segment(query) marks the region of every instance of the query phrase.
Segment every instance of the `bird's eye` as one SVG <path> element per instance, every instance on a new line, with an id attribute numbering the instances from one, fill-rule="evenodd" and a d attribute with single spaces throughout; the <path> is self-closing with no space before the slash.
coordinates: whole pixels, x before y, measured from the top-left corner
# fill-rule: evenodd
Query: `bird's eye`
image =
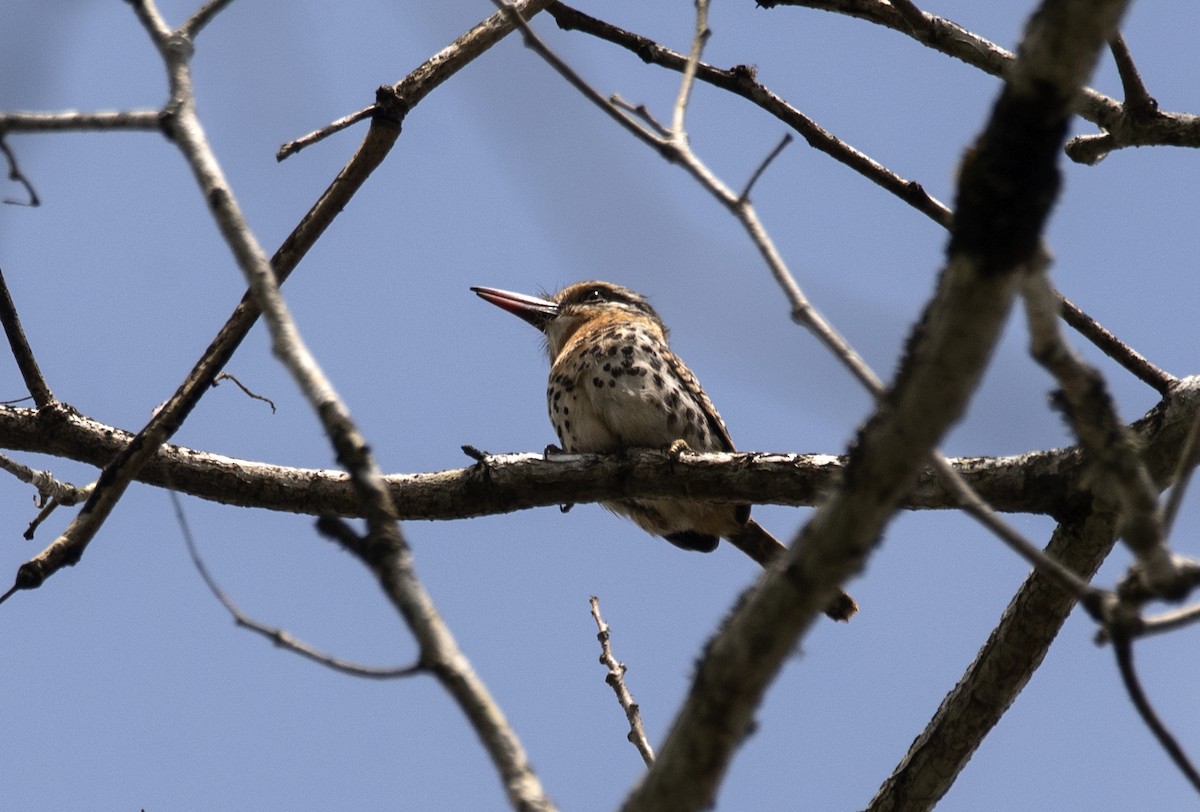
<path id="1" fill-rule="evenodd" d="M 605 300 L 603 293 L 599 288 L 594 288 L 587 291 L 582 300 L 589 303 L 597 303 L 604 302 Z"/>

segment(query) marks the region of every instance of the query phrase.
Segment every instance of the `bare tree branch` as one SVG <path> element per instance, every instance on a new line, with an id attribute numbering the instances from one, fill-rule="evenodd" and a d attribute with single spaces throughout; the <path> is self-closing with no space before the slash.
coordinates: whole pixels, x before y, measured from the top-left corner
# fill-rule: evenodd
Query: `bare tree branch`
<path id="1" fill-rule="evenodd" d="M 189 40 L 194 40 L 201 30 L 232 2 L 232 0 L 208 0 L 205 4 L 200 8 L 180 27 L 180 33 Z"/>
<path id="2" fill-rule="evenodd" d="M 38 408 L 54 403 L 55 399 L 42 373 L 26 337 L 2 271 L 0 269 L 0 318 L 15 360 L 30 394 Z"/>
<path id="3" fill-rule="evenodd" d="M 945 794 L 983 740 L 1015 700 L 1039 666 L 1076 602 L 1075 596 L 1061 589 L 1044 571 L 1035 569 L 1020 587 L 975 658 L 869 804 L 867 812 L 894 812 L 932 809 Z M 1089 580 L 1116 543 L 1117 518 L 1113 510 L 1094 505 L 1060 524 L 1055 530 L 1045 554 Z"/>
<path id="4" fill-rule="evenodd" d="M 200 555 L 199 551 L 177 494 L 172 490 L 168 490 L 183 539 L 192 562 L 205 585 L 233 618 L 236 625 L 261 635 L 279 647 L 289 650 L 328 668 L 354 676 L 378 679 L 391 679 L 410 676 L 421 673 L 423 669 L 419 663 L 405 667 L 391 668 L 381 668 L 366 666 L 341 659 L 320 651 L 296 638 L 284 629 L 268 626 L 246 615 L 219 585 Z"/>
<path id="5" fill-rule="evenodd" d="M 1186 591 L 1165 541 L 1157 501 L 1157 490 L 1132 435 L 1124 430 L 1104 381 L 1098 371 L 1083 362 L 1065 342 L 1059 330 L 1057 301 L 1047 275 L 1048 258 L 1044 252 L 1024 279 L 1023 292 L 1031 339 L 1031 353 L 1058 381 L 1066 415 L 1088 457 L 1097 479 L 1092 486 L 1096 493 L 1112 496 L 1120 504 L 1122 513 L 1122 536 L 1136 556 L 1150 585 L 1173 597 L 1181 597 Z"/>
<path id="6" fill-rule="evenodd" d="M 1169 536 L 1184 495 L 1187 490 L 1193 472 L 1200 459 L 1200 415 L 1197 415 L 1184 443 L 1168 500 L 1162 512 L 1163 533 Z"/>
<path id="7" fill-rule="evenodd" d="M 530 453 L 483 455 L 480 465 L 429 473 L 391 474 L 385 477 L 402 519 L 435 520 L 457 519 L 574 502 L 592 502 L 634 494 L 801 506 L 817 505 L 845 476 L 846 457 L 789 453 L 683 454 L 673 461 L 657 450 L 604 456 Z M 164 444 L 138 474 L 137 480 L 224 504 L 317 515 L 360 516 L 361 507 L 346 475 L 341 471 L 280 466 Z M 1052 515 L 1068 510 L 1087 470 L 1081 452 L 1073 447 L 1005 457 L 956 458 L 949 461 L 966 482 L 996 510 Z M 0 407 L 0 447 L 55 455 L 98 466 L 125 450 L 136 435 L 80 415 L 62 405 L 49 410 Z M 1189 378 L 1167 399 L 1129 426 L 1143 448 L 1143 458 L 1159 488 L 1175 480 L 1186 439 L 1200 409 L 1200 379 Z M 900 506 L 909 509 L 953 509 L 961 504 L 948 483 L 932 467 L 921 472 Z"/>
<path id="8" fill-rule="evenodd" d="M 1109 43 L 1122 83 L 1125 96 L 1126 115 L 1145 115 L 1157 112 L 1158 106 L 1157 101 L 1151 96 L 1142 79 L 1123 36 L 1118 32 Z"/>
<path id="9" fill-rule="evenodd" d="M 948 227 L 951 219 L 950 210 L 923 190 L 920 184 L 902 177 L 830 133 L 756 80 L 756 69 L 743 65 L 724 70 L 699 62 L 696 72 L 697 79 L 745 98 L 791 127 L 806 140 L 810 146 L 832 157 L 903 200 L 935 221 Z M 680 71 L 687 65 L 687 57 L 664 47 L 646 37 L 630 32 L 588 15 L 560 2 L 549 5 L 548 11 L 563 29 L 578 30 L 620 46 L 636 54 L 645 62 Z"/>
<path id="10" fill-rule="evenodd" d="M 1174 763 L 1196 791 L 1200 793 L 1200 774 L 1176 739 L 1155 711 L 1141 686 L 1133 661 L 1133 648 L 1131 640 L 1123 634 L 1114 635 L 1113 644 L 1114 652 L 1122 679 L 1132 702 L 1149 729 Z"/>
<path id="11" fill-rule="evenodd" d="M 597 625 L 598 631 L 597 638 L 601 645 L 601 654 L 599 661 L 609 669 L 605 681 L 613 690 L 630 726 L 627 738 L 637 749 L 648 767 L 654 760 L 653 750 L 647 739 L 640 713 L 640 708 L 634 701 L 624 681 L 626 670 L 625 665 L 617 661 L 612 652 L 611 645 L 611 633 L 608 625 L 601 616 L 597 597 L 593 595 L 590 599 L 591 614 Z"/>
<path id="12" fill-rule="evenodd" d="M 810 146 L 828 155 L 879 186 L 948 230 L 952 226 L 953 214 L 948 207 L 928 194 L 919 182 L 905 178 L 821 127 L 760 82 L 755 69 L 742 65 L 725 70 L 701 62 L 697 69 L 697 78 L 748 100 L 789 126 L 806 139 Z M 647 63 L 682 72 L 688 58 L 646 37 L 623 29 L 583 13 L 560 2 L 555 2 L 547 9 L 563 29 L 581 31 L 629 50 Z M 1116 361 L 1164 395 L 1176 379 L 1152 364 L 1060 294 L 1056 294 L 1061 302 L 1064 320 Z M 643 106 L 635 107 L 614 97 L 617 102 L 637 111 L 640 117 L 656 125 Z M 659 134 L 664 136 L 668 132 L 660 127 Z"/>
<path id="13" fill-rule="evenodd" d="M 102 111 L 89 113 L 76 111 L 50 112 L 0 112 L 0 133 L 15 132 L 51 132 L 109 130 L 154 131 L 160 130 L 160 110 L 134 110 L 130 111 Z"/>
<path id="14" fill-rule="evenodd" d="M 961 173 L 959 202 L 946 269 L 882 406 L 861 431 L 843 483 L 816 512 L 777 570 L 767 572 L 723 626 L 700 665 L 690 694 L 654 764 L 627 800 L 624 809 L 699 808 L 711 804 L 725 768 L 748 729 L 751 714 L 782 661 L 837 585 L 862 567 L 893 508 L 940 437 L 960 415 L 998 337 L 1022 269 L 1035 257 L 1042 229 L 1057 192 L 1057 160 L 1065 137 L 1070 103 L 1094 65 L 1100 47 L 1114 32 L 1125 4 L 1114 0 L 1102 3 L 1048 1 L 1031 20 L 1019 55 L 986 129 Z"/>
<path id="15" fill-rule="evenodd" d="M 53 544 L 18 570 L 16 589 L 35 588 L 59 568 L 75 563 L 133 475 L 154 455 L 156 448 L 176 432 L 238 347 L 258 318 L 259 309 L 248 292 L 183 383 L 125 449 L 104 468 L 95 493 L 85 506 L 80 518 Z M 477 55 L 494 43 L 509 29 L 499 12 L 456 40 L 392 88 L 382 89 L 378 95 L 371 126 L 358 150 L 273 256 L 270 264 L 279 281 L 283 281 L 385 157 L 398 136 L 402 117 L 433 89 L 469 61 L 453 48 L 459 43 L 461 52 Z M 142 2 L 134 2 L 135 11 L 164 52 L 176 47 L 191 50 L 187 39 L 174 37 L 154 8 Z M 534 14 L 547 0 L 530 0 L 524 8 Z M 174 113 L 169 109 L 162 114 L 162 126 L 171 127 Z M 211 203 L 219 204 L 226 196 L 219 194 Z"/>
<path id="16" fill-rule="evenodd" d="M 473 61 L 514 29 L 507 9 L 502 9 L 485 19 L 408 74 L 404 79 L 389 87 L 380 88 L 379 94 L 391 95 L 399 108 L 401 118 L 435 89 L 465 66 Z M 378 99 L 376 106 L 352 113 L 315 132 L 281 146 L 276 158 L 280 160 L 366 117 L 368 113 L 392 113 L 390 102 L 381 108 Z M 549 4 L 550 0 L 523 0 L 509 7 L 523 19 L 528 19 L 541 11 Z"/>
<path id="17" fill-rule="evenodd" d="M 6 197 L 2 200 L 6 203 L 16 205 L 26 205 L 32 207 L 40 206 L 40 200 L 32 183 L 24 174 L 20 168 L 15 155 L 7 143 L 4 130 L 0 127 L 0 152 L 4 155 L 8 168 L 8 178 L 24 187 L 29 200 L 21 201 Z"/>
<path id="18" fill-rule="evenodd" d="M 369 543 L 350 548 L 368 565 L 421 644 L 421 665 L 436 675 L 477 731 L 499 773 L 511 803 L 519 809 L 548 810 L 553 808 L 511 728 L 449 633 L 411 567 L 411 557 L 395 520 L 395 512 L 368 447 L 349 419 L 349 413 L 304 347 L 277 290 L 286 273 L 283 261 L 269 262 L 244 221 L 196 116 L 190 71 L 192 44 L 185 31 L 171 32 L 151 0 L 133 1 L 135 12 L 160 51 L 171 87 L 171 97 L 163 123 L 189 164 L 221 232 L 251 285 L 240 311 L 248 314 L 227 344 L 214 343 L 184 386 L 160 409 L 127 453 L 105 468 L 90 499 L 61 537 L 19 570 L 15 585 L 0 600 L 5 600 L 16 590 L 36 587 L 63 564 L 74 564 L 137 472 L 186 417 L 261 310 L 271 330 L 274 350 L 291 372 L 321 418 L 352 481 L 367 519 Z M 316 207 L 336 196 L 342 200 L 311 233 L 314 240 L 397 138 L 400 117 L 430 89 L 466 62 L 444 51 L 439 56 L 448 69 L 422 67 L 420 81 L 398 85 L 411 93 L 406 97 L 392 91 L 401 108 L 398 113 L 383 93 L 367 142 L 380 139 L 377 123 L 383 120 L 383 143 L 355 154 L 361 162 L 373 162 L 352 181 L 347 170 L 334 183 L 342 193 L 326 192 Z M 477 46 L 479 53 L 510 29 L 497 15 Z M 535 0 L 523 5 L 534 13 L 541 5 Z M 300 226 L 312 225 L 317 219 L 310 216 Z M 280 251 L 292 249 L 290 239 Z"/>
<path id="19" fill-rule="evenodd" d="M 1132 374 L 1155 389 L 1160 395 L 1164 395 L 1177 383 L 1178 379 L 1161 369 L 1130 347 L 1088 315 L 1060 293 L 1055 292 L 1061 308 L 1061 316 L 1066 323 L 1090 341 L 1108 356 Z"/>

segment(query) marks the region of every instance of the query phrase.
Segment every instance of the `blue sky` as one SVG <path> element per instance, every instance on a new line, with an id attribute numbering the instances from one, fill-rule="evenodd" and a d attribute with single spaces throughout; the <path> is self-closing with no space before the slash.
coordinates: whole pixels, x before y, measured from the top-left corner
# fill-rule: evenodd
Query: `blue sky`
<path id="1" fill-rule="evenodd" d="M 841 453 L 871 404 L 860 389 L 788 315 L 786 302 L 736 223 L 686 176 L 614 126 L 513 38 L 455 77 L 412 112 L 395 149 L 284 287 L 301 329 L 389 473 L 462 467 L 464 442 L 494 452 L 539 450 L 554 439 L 543 403 L 545 363 L 535 331 L 471 295 L 471 284 L 535 292 L 587 278 L 609 279 L 649 295 L 744 450 Z M 77 566 L 0 606 L 2 795 L 10 809 L 499 809 L 505 798 L 482 750 L 453 704 L 429 678 L 376 683 L 334 674 L 235 628 L 192 569 L 166 493 L 135 485 Z M 583 505 L 465 521 L 405 524 L 418 568 L 461 645 L 508 715 L 548 790 L 565 810 L 612 809 L 643 769 L 600 666 L 587 597 L 597 594 L 653 743 L 665 736 L 704 641 L 757 571 L 728 547 L 708 556 L 686 554 L 594 506 Z M 178 152 L 156 133 L 16 135 L 8 139 L 43 200 L 42 208 L 0 207 L 0 263 L 54 394 L 94 418 L 135 431 L 180 382 L 245 288 Z M 968 519 L 931 513 L 897 516 L 864 575 L 849 586 L 863 610 L 849 626 L 820 623 L 779 676 L 720 794 L 720 809 L 861 808 L 970 662 L 1028 568 Z M 199 38 L 194 66 L 201 120 L 261 243 L 272 252 L 360 142 L 357 128 L 276 164 L 276 147 L 360 106 L 493 10 L 486 0 L 435 3 L 234 3 Z M 709 62 L 756 64 L 763 82 L 840 137 L 952 204 L 955 164 L 987 115 L 998 81 L 888 31 L 826 13 L 725 2 L 713 8 Z M 1192 151 L 1147 148 L 1116 153 L 1096 167 L 1065 166 L 1066 186 L 1048 231 L 1059 289 L 1149 358 L 1177 376 L 1194 373 L 1200 167 Z M 1076 612 L 1023 695 L 983 744 L 939 809 L 1175 809 L 1195 801 L 1126 700 L 1109 651 L 1091 644 L 1092 625 Z M 797 139 L 755 187 L 755 202 L 782 253 L 817 306 L 886 378 L 935 278 L 946 235 L 924 217 Z M 247 612 L 342 657 L 380 665 L 408 663 L 415 653 L 411 638 L 358 562 L 315 534 L 309 519 L 183 500 L 192 530 L 216 578 Z M 0 110 L 156 108 L 167 94 L 155 51 L 125 3 L 11 0 L 0 8 Z M 230 456 L 308 467 L 333 467 L 332 451 L 257 327 L 227 369 L 280 407 L 276 414 L 226 384 L 208 394 L 175 441 Z M 967 417 L 942 444 L 947 454 L 1002 455 L 1071 443 L 1060 419 L 1045 407 L 1051 380 L 1026 356 L 1023 318 L 1015 317 Z M 1151 92 L 1167 110 L 1200 110 L 1191 3 L 1135 4 L 1124 33 Z M 689 117 L 694 148 L 731 186 L 740 186 L 786 128 L 743 102 L 700 86 Z M 540 18 L 535 25 L 596 86 L 668 115 L 678 77 Z M 1187 749 L 1200 756 L 1193 629 L 1138 644 L 1146 688 Z M 582 3 L 582 7 L 683 51 L 693 26 L 691 3 Z M 0 579 L 51 540 L 70 517 L 58 514 L 32 544 L 19 538 L 34 512 L 31 489 L 4 476 Z M 1006 47 L 1014 45 L 1030 5 L 947 1 L 923 5 Z M 1104 371 L 1127 421 L 1154 405 L 1154 393 L 1075 340 Z M 96 476 L 87 466 L 27 454 L 16 457 L 81 485 Z M 809 511 L 759 506 L 755 517 L 786 539 Z M 1188 499 L 1174 544 L 1192 556 L 1196 499 Z M 1091 85 L 1119 99 L 1121 86 L 1106 59 Z M 14 363 L 0 359 L 6 399 L 25 394 Z M 1013 517 L 1038 542 L 1049 536 L 1049 519 Z M 1119 548 L 1099 577 L 1111 584 L 1129 562 Z M 164 2 L 167 20 L 179 23 L 193 5 Z"/>

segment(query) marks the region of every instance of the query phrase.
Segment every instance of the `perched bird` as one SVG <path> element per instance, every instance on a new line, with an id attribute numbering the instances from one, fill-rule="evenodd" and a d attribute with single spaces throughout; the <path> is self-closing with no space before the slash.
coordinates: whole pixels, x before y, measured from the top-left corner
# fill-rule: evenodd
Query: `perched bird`
<path id="1" fill-rule="evenodd" d="M 529 322 L 544 334 L 551 365 L 547 393 L 550 418 L 565 452 L 602 453 L 628 448 L 669 448 L 681 440 L 693 451 L 735 451 L 726 426 L 693 373 L 668 347 L 666 326 L 644 297 L 626 288 L 599 280 L 574 283 L 547 299 L 485 287 L 470 288 L 483 299 Z M 685 549 L 711 553 L 723 537 L 765 567 L 786 548 L 750 517 L 750 505 L 728 505 L 668 499 L 626 499 L 603 503 L 606 508 L 628 517 L 645 530 Z M 824 611 L 835 620 L 848 620 L 858 609 L 853 599 L 843 592 Z"/>

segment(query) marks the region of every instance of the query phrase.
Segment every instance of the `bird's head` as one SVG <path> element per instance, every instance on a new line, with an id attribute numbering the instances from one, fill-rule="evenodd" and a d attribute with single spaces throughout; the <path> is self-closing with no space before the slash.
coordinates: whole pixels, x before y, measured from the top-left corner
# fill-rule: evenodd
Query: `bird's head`
<path id="1" fill-rule="evenodd" d="M 624 287 L 603 281 L 586 281 L 573 284 L 546 299 L 488 287 L 471 287 L 472 291 L 487 301 L 521 318 L 539 329 L 545 335 L 548 353 L 553 361 L 574 334 L 583 326 L 598 319 L 608 322 L 622 320 L 648 322 L 660 331 L 665 341 L 667 331 L 657 313 L 643 296 Z"/>

